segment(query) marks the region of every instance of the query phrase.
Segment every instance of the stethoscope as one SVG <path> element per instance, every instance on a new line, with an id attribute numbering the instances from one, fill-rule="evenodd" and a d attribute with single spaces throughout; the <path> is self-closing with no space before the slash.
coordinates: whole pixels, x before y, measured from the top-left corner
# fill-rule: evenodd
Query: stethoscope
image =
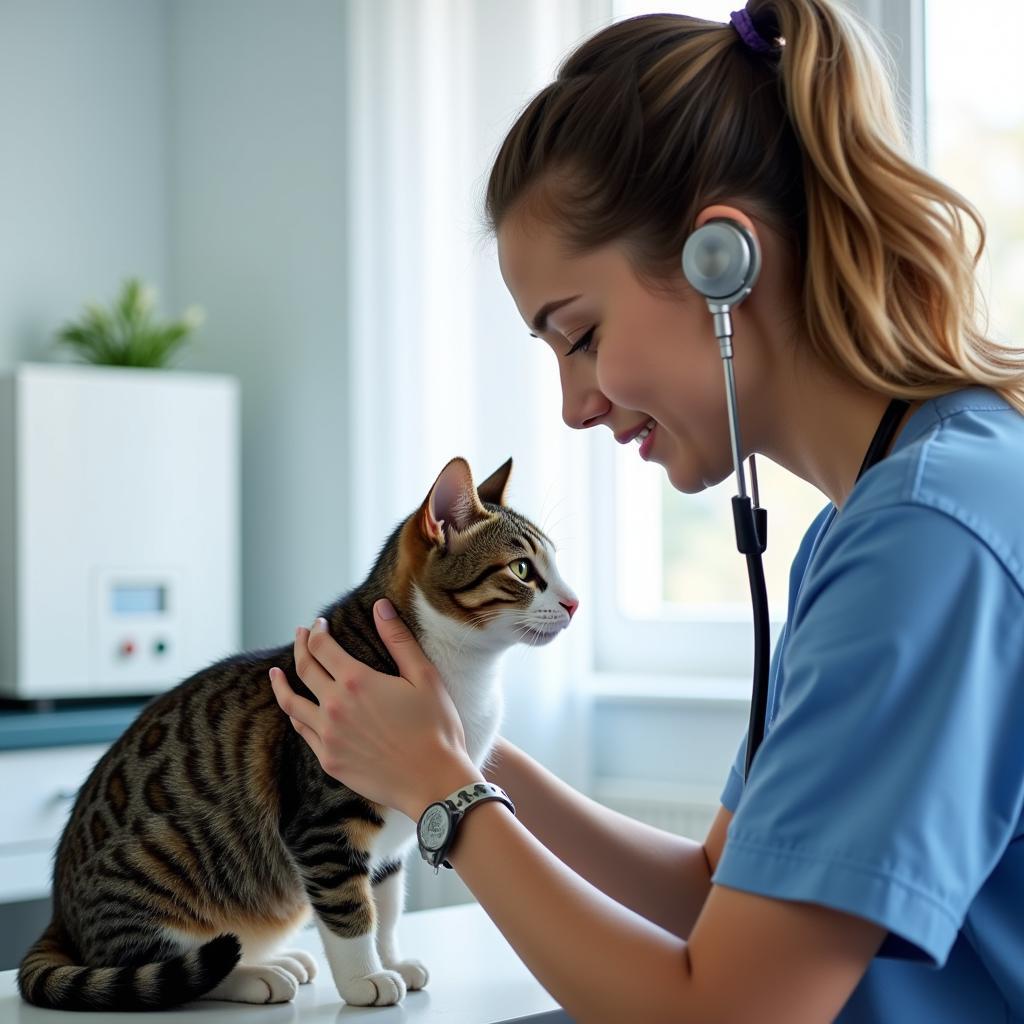
<path id="1" fill-rule="evenodd" d="M 706 299 L 723 362 L 733 460 L 739 494 L 731 499 L 738 550 L 746 556 L 754 619 L 754 675 L 744 772 L 746 779 L 765 732 L 769 683 L 769 614 L 762 558 L 767 542 L 767 511 L 760 507 L 754 454 L 749 459 L 754 503 L 747 494 L 742 462 L 733 365 L 731 310 L 749 294 L 760 272 L 761 258 L 758 241 L 744 225 L 730 218 L 713 218 L 689 235 L 682 252 L 682 269 L 690 285 Z M 896 398 L 889 403 L 868 448 L 856 480 L 883 458 L 910 403 Z"/>

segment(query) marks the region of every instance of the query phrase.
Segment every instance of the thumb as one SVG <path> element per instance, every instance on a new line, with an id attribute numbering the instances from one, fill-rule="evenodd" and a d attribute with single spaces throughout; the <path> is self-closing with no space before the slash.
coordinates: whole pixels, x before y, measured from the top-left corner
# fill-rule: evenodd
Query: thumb
<path id="1" fill-rule="evenodd" d="M 394 607 L 386 597 L 375 602 L 374 607 L 375 622 L 378 633 L 398 667 L 399 671 L 404 678 L 417 684 L 423 677 L 423 668 L 430 665 L 416 639 L 397 613 Z"/>

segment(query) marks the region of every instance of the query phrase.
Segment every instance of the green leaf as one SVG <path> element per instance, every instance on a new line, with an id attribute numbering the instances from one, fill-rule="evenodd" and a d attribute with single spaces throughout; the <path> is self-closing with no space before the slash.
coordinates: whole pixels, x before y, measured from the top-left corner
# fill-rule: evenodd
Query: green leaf
<path id="1" fill-rule="evenodd" d="M 160 368 L 166 365 L 171 356 L 180 349 L 193 329 L 193 322 L 183 318 L 162 323 L 156 321 L 153 314 L 154 291 L 144 286 L 138 278 L 129 278 L 123 284 L 120 293 L 109 311 L 95 303 L 87 303 L 79 319 L 64 325 L 57 333 L 57 342 L 73 348 L 84 361 L 96 364 Z"/>

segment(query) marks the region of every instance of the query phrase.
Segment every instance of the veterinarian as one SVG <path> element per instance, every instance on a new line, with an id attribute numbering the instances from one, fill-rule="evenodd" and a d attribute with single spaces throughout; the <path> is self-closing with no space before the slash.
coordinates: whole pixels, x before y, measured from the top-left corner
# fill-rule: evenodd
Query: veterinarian
<path id="1" fill-rule="evenodd" d="M 574 429 L 606 427 L 620 443 L 645 433 L 640 454 L 662 466 L 675 489 L 694 494 L 734 473 L 739 458 L 759 452 L 815 485 L 830 502 L 809 528 L 793 562 L 787 624 L 772 656 L 763 741 L 748 770 L 745 740 L 725 785 L 719 814 L 702 844 L 664 833 L 596 805 L 503 739 L 485 777 L 466 756 L 460 723 L 437 673 L 385 601 L 376 607 L 378 629 L 401 671 L 402 683 L 363 667 L 320 630 L 297 631 L 297 667 L 320 707 L 273 682 L 279 703 L 331 776 L 420 822 L 430 806 L 475 783 L 496 783 L 512 800 L 480 800 L 456 822 L 440 821 L 445 856 L 540 981 L 577 1022 L 1000 1022 L 1024 1018 L 1024 355 L 988 339 L 974 316 L 976 253 L 965 229 L 985 229 L 971 203 L 910 160 L 891 89 L 869 34 L 830 0 L 753 0 L 724 24 L 664 14 L 615 23 L 582 44 L 512 126 L 492 169 L 486 199 L 504 280 L 530 330 L 558 359 L 565 422 Z M 709 225 L 746 247 L 745 291 L 723 315 L 681 257 L 688 240 Z M 717 275 L 712 234 L 703 269 Z"/>

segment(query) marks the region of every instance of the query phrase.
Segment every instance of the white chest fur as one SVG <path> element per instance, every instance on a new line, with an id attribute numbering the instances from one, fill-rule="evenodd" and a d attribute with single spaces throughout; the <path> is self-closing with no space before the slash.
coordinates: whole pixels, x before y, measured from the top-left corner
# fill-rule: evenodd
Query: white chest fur
<path id="1" fill-rule="evenodd" d="M 500 652 L 483 646 L 476 630 L 453 621 L 435 610 L 418 591 L 414 591 L 413 601 L 418 618 L 424 628 L 423 650 L 443 680 L 462 721 L 468 753 L 478 768 L 487 756 L 499 729 L 503 710 L 502 694 L 497 671 Z"/>
<path id="2" fill-rule="evenodd" d="M 432 608 L 417 590 L 414 594 L 415 609 L 426 635 L 423 644 L 424 652 L 440 674 L 460 716 L 466 739 L 467 751 L 476 767 L 480 767 L 490 750 L 499 729 L 503 710 L 502 694 L 497 671 L 499 652 L 481 649 L 472 630 L 452 621 Z M 401 858 L 415 838 L 416 824 L 399 811 L 387 810 L 384 815 L 385 826 L 375 839 L 371 856 L 372 867 L 381 861 Z"/>

